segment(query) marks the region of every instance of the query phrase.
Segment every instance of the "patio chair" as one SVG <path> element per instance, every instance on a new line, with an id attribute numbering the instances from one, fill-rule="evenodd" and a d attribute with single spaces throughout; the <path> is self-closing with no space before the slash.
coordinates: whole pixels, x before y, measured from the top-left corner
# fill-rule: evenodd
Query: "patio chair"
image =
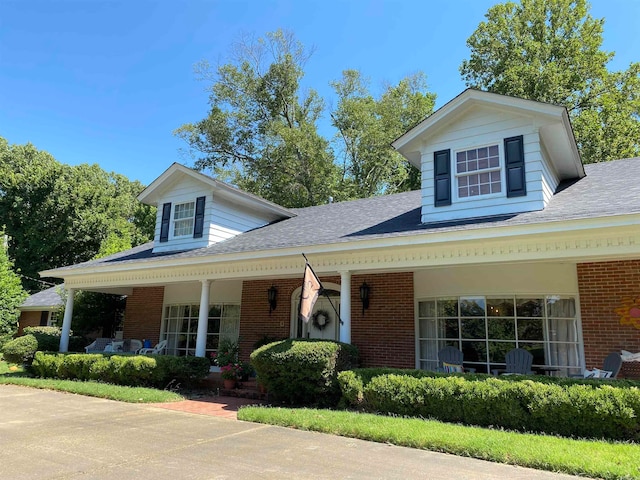
<path id="1" fill-rule="evenodd" d="M 111 345 L 112 339 L 110 338 L 96 338 L 93 342 L 84 348 L 86 353 L 95 353 L 107 351 L 107 347 Z"/>
<path id="2" fill-rule="evenodd" d="M 612 352 L 605 357 L 602 369 L 596 369 L 593 371 L 588 371 L 582 374 L 573 374 L 569 376 L 572 378 L 607 378 L 611 379 L 616 378 L 620 371 L 622 366 L 622 358 L 620 354 L 616 352 Z M 611 372 L 607 377 L 602 375 L 607 372 Z"/>
<path id="3" fill-rule="evenodd" d="M 533 360 L 533 355 L 526 350 L 520 348 L 516 348 L 509 351 L 505 356 L 506 366 L 504 370 L 500 369 L 491 370 L 494 375 L 503 374 L 512 374 L 533 375 L 531 368 Z"/>
<path id="4" fill-rule="evenodd" d="M 166 340 L 162 340 L 152 348 L 143 348 L 139 349 L 138 354 L 162 354 L 165 349 L 166 349 L 168 341 Z"/>
<path id="5" fill-rule="evenodd" d="M 141 340 L 135 339 L 131 339 L 129 345 L 129 347 L 127 351 L 130 352 L 137 353 L 142 347 L 143 349 L 143 344 Z"/>
<path id="6" fill-rule="evenodd" d="M 472 373 L 476 372 L 474 368 L 463 368 L 464 353 L 457 348 L 451 346 L 447 346 L 438 351 L 438 366 L 437 371 L 440 372 L 453 373 L 458 372 L 460 373 L 466 371 Z"/>

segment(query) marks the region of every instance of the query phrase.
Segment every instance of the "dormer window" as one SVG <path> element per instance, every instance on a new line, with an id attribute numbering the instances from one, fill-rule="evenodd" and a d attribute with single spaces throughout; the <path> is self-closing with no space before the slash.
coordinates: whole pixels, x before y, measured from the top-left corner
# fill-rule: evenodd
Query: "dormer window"
<path id="1" fill-rule="evenodd" d="M 194 231 L 195 202 L 186 202 L 186 203 L 175 204 L 173 237 L 187 236 L 192 235 Z"/>
<path id="2" fill-rule="evenodd" d="M 498 145 L 492 145 L 463 151 L 456 152 L 456 177 L 458 198 L 463 198 L 498 193 L 502 192 L 499 151 Z"/>
<path id="3" fill-rule="evenodd" d="M 172 234 L 172 238 L 188 237 L 199 238 L 203 237 L 206 196 L 198 197 L 195 201 L 178 203 L 174 205 L 170 202 L 164 203 L 163 206 L 160 227 L 159 242 L 169 242 L 170 225 L 173 224 Z"/>

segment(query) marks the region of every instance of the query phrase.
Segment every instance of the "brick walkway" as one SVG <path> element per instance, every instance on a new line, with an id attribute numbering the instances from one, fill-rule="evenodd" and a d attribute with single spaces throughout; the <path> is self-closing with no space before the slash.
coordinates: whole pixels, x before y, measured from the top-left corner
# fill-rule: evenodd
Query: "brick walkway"
<path id="1" fill-rule="evenodd" d="M 237 412 L 240 407 L 246 405 L 260 404 L 260 400 L 221 396 L 212 396 L 176 402 L 150 404 L 151 406 L 190 413 L 215 416 L 232 419 L 237 419 Z"/>

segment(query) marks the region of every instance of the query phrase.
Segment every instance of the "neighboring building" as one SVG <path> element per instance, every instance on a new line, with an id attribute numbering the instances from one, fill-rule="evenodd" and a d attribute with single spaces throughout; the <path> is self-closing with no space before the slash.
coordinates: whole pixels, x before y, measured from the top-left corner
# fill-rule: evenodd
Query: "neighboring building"
<path id="1" fill-rule="evenodd" d="M 439 348 L 452 344 L 465 352 L 465 363 L 484 373 L 504 364 L 504 353 L 518 345 L 534 353 L 534 366 L 556 367 L 562 374 L 599 366 L 610 351 L 640 351 L 640 322 L 622 321 L 617 309 L 628 307 L 632 318 L 640 289 L 640 158 L 582 166 L 566 109 L 562 107 L 468 89 L 393 143 L 394 147 L 422 172 L 422 188 L 418 191 L 298 209 L 285 209 L 175 163 L 140 195 L 140 201 L 158 207 L 155 241 L 109 257 L 41 273 L 64 279 L 68 288 L 128 294 L 124 337 L 169 340 L 168 353 L 204 355 L 216 349 L 221 335 L 239 338 L 244 358 L 262 336 L 329 338 L 353 343 L 360 349 L 362 366 L 387 366 L 431 369 L 435 367 Z M 304 252 L 328 292 L 315 306 L 330 322 L 299 323 L 297 315 L 304 263 Z M 342 324 L 338 321 L 330 302 L 341 312 Z"/>
<path id="2" fill-rule="evenodd" d="M 64 305 L 61 293 L 64 289 L 64 284 L 62 284 L 39 292 L 28 297 L 20 307 L 20 315 L 18 327 L 18 335 L 22 335 L 24 327 L 39 326 L 52 326 L 56 324 L 58 312 Z"/>

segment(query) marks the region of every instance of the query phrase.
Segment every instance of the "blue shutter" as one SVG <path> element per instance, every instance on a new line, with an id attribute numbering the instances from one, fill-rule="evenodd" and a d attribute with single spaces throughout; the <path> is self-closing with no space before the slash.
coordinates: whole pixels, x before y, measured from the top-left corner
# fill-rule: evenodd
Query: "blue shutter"
<path id="1" fill-rule="evenodd" d="M 204 219 L 205 203 L 206 198 L 207 197 L 203 196 L 196 199 L 195 217 L 193 238 L 202 238 L 203 234 Z"/>
<path id="2" fill-rule="evenodd" d="M 435 207 L 451 205 L 451 175 L 450 150 L 443 150 L 441 151 L 434 152 L 434 203 Z"/>
<path id="3" fill-rule="evenodd" d="M 507 197 L 511 197 L 526 196 L 526 190 L 525 167 L 523 145 L 523 136 L 517 136 L 504 139 L 505 160 L 506 168 L 506 179 Z"/>
<path id="4" fill-rule="evenodd" d="M 170 202 L 163 205 L 161 226 L 160 235 L 160 242 L 166 242 L 168 241 L 170 222 L 171 206 Z"/>

